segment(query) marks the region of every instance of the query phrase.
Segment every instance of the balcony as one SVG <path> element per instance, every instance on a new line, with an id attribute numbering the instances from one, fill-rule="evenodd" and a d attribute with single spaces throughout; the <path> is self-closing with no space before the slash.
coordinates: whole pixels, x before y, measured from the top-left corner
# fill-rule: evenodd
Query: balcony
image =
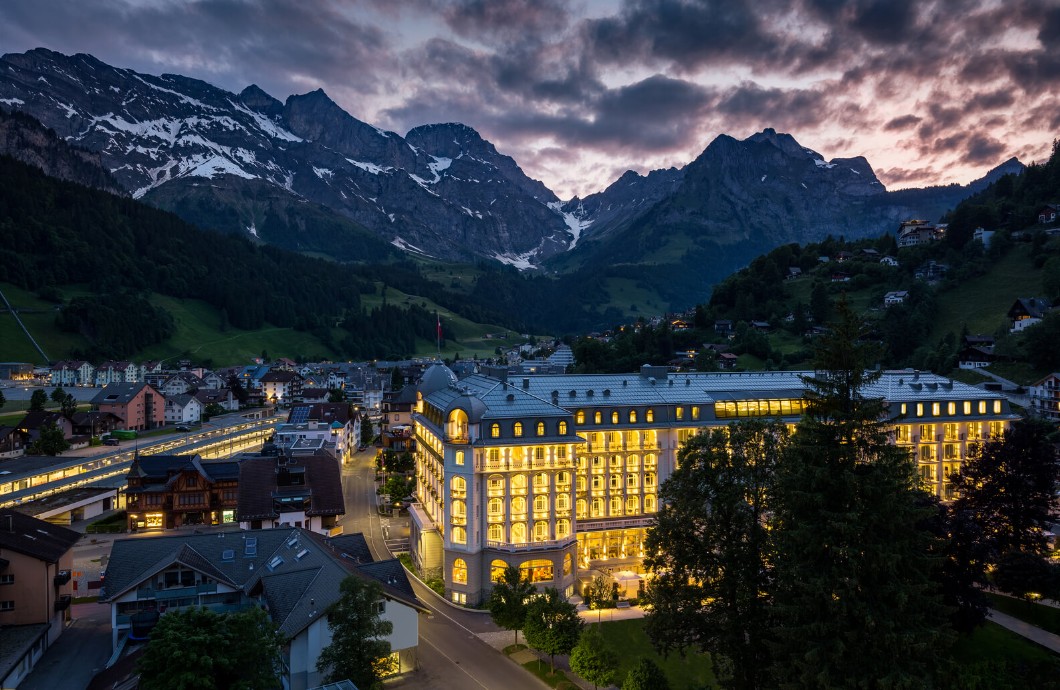
<path id="1" fill-rule="evenodd" d="M 136 591 L 137 599 L 172 599 L 196 596 L 200 594 L 215 593 L 217 590 L 217 583 L 206 583 L 202 584 L 182 587 L 156 589 L 148 587 L 141 588 Z"/>
<path id="2" fill-rule="evenodd" d="M 61 570 L 53 577 L 53 582 L 55 587 L 60 587 L 70 582 L 71 580 L 71 570 Z"/>
<path id="3" fill-rule="evenodd" d="M 539 541 L 517 544 L 513 544 L 505 542 L 485 541 L 485 548 L 512 553 L 519 553 L 537 551 L 555 550 L 564 548 L 576 541 L 575 537 L 572 535 L 563 539 L 546 541 Z"/>
<path id="4" fill-rule="evenodd" d="M 59 596 L 57 600 L 54 603 L 54 610 L 57 612 L 63 611 L 69 608 L 71 604 L 72 599 L 72 595 L 66 594 Z"/>

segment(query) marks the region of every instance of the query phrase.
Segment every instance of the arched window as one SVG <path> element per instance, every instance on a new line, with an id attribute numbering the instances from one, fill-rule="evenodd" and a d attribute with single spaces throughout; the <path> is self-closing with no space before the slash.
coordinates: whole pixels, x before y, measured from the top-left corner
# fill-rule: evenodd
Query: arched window
<path id="1" fill-rule="evenodd" d="M 647 423 L 654 423 L 654 412 L 652 408 L 648 408 L 646 411 L 645 417 Z"/>
<path id="2" fill-rule="evenodd" d="M 645 469 L 654 468 L 656 463 L 656 457 L 652 454 L 648 454 L 644 456 L 644 465 Z"/>
<path id="3" fill-rule="evenodd" d="M 542 420 L 536 423 L 536 436 L 545 436 L 545 424 Z"/>
<path id="4" fill-rule="evenodd" d="M 511 501 L 511 508 L 513 515 L 525 515 L 526 511 L 526 499 L 520 496 L 521 497 L 514 497 Z"/>
<path id="5" fill-rule="evenodd" d="M 639 483 L 639 475 L 635 473 L 628 473 L 626 476 L 626 484 L 627 488 L 637 488 Z"/>
<path id="6" fill-rule="evenodd" d="M 575 423 L 581 425 L 585 424 L 585 419 L 586 419 L 584 410 L 577 410 L 575 414 Z"/>
<path id="7" fill-rule="evenodd" d="M 656 476 L 654 472 L 649 472 L 644 474 L 644 483 L 646 488 L 654 488 L 656 481 Z"/>
<path id="8" fill-rule="evenodd" d="M 457 451 L 455 454 L 455 464 L 462 467 L 465 463 L 465 455 L 464 451 Z"/>
<path id="9" fill-rule="evenodd" d="M 466 495 L 466 481 L 463 477 L 457 476 L 452 478 L 451 483 L 451 491 L 453 497 L 462 497 Z"/>
<path id="10" fill-rule="evenodd" d="M 578 499 L 576 502 L 576 517 L 580 519 L 584 519 L 588 516 L 587 501 L 584 499 Z"/>
<path id="11" fill-rule="evenodd" d="M 488 540 L 496 542 L 500 542 L 504 541 L 504 529 L 502 524 L 490 524 L 488 528 Z"/>
<path id="12" fill-rule="evenodd" d="M 648 513 L 652 513 L 656 512 L 656 499 L 654 495 L 646 495 L 644 498 L 644 512 Z"/>
<path id="13" fill-rule="evenodd" d="M 488 514 L 491 519 L 496 519 L 503 518 L 504 512 L 504 502 L 499 498 L 491 498 L 488 502 Z"/>
<path id="14" fill-rule="evenodd" d="M 465 411 L 460 409 L 455 409 L 450 412 L 446 426 L 446 435 L 450 442 L 463 443 L 467 443 L 468 437 L 468 417 Z"/>
<path id="15" fill-rule="evenodd" d="M 535 492 L 543 491 L 544 492 L 548 491 L 550 484 L 548 473 L 542 473 L 534 474 L 533 480 L 533 484 Z"/>
<path id="16" fill-rule="evenodd" d="M 627 470 L 636 471 L 639 467 L 639 456 L 635 455 L 628 455 L 626 463 Z"/>
<path id="17" fill-rule="evenodd" d="M 569 487 L 571 479 L 570 472 L 562 471 L 556 474 L 556 483 L 557 487 Z"/>
<path id="18" fill-rule="evenodd" d="M 622 515 L 622 498 L 619 496 L 612 496 L 610 502 L 610 516 L 618 516 Z"/>
<path id="19" fill-rule="evenodd" d="M 604 504 L 602 498 L 593 498 L 591 505 L 591 517 L 604 517 Z"/>
<path id="20" fill-rule="evenodd" d="M 622 460 L 621 456 L 617 455 L 610 456 L 610 461 L 609 465 L 612 470 L 621 470 L 622 466 Z"/>
<path id="21" fill-rule="evenodd" d="M 495 474 L 490 476 L 488 479 L 488 490 L 490 495 L 502 495 L 505 489 L 504 476 Z"/>
<path id="22" fill-rule="evenodd" d="M 566 576 L 571 574 L 572 570 L 572 557 L 569 553 L 564 556 L 563 565 L 563 574 Z"/>
<path id="23" fill-rule="evenodd" d="M 453 500 L 451 505 L 452 517 L 455 519 L 463 519 L 466 515 L 466 503 L 462 500 Z"/>
<path id="24" fill-rule="evenodd" d="M 523 434 L 523 426 L 521 422 L 515 422 L 513 426 L 513 433 L 515 437 L 521 437 Z"/>
<path id="25" fill-rule="evenodd" d="M 542 494 L 534 497 L 533 504 L 534 513 L 544 513 L 548 511 L 548 496 Z"/>
<path id="26" fill-rule="evenodd" d="M 611 414 L 611 423 L 614 424 L 618 424 L 619 422 L 619 413 L 617 410 L 613 410 Z"/>
<path id="27" fill-rule="evenodd" d="M 560 421 L 558 424 L 558 431 L 559 435 L 566 435 L 568 427 L 566 421 Z"/>
<path id="28" fill-rule="evenodd" d="M 637 414 L 636 410 L 630 410 L 629 413 L 628 417 L 629 423 L 636 423 L 637 421 Z"/>
<path id="29" fill-rule="evenodd" d="M 597 424 L 601 424 L 602 422 L 602 412 L 598 410 L 594 412 L 594 423 Z"/>
<path id="30" fill-rule="evenodd" d="M 587 490 L 587 477 L 579 475 L 576 479 L 576 491 L 583 492 Z"/>
<path id="31" fill-rule="evenodd" d="M 508 566 L 508 564 L 502 560 L 496 559 L 491 562 L 490 569 L 490 581 L 494 583 L 501 581 Z"/>
<path id="32" fill-rule="evenodd" d="M 553 565 L 552 561 L 541 559 L 522 562 L 519 567 L 521 576 L 521 579 L 526 579 L 532 582 L 544 582 L 553 580 Z"/>
<path id="33" fill-rule="evenodd" d="M 534 525 L 534 542 L 549 541 L 549 523 L 546 521 L 537 521 Z"/>
<path id="34" fill-rule="evenodd" d="M 592 480 L 592 490 L 597 491 L 604 489 L 603 479 L 602 475 L 593 475 Z"/>
<path id="35" fill-rule="evenodd" d="M 611 489 L 617 489 L 621 488 L 621 476 L 617 474 L 611 474 L 609 484 Z"/>
<path id="36" fill-rule="evenodd" d="M 492 438 L 500 438 L 500 423 L 493 423 L 490 427 L 490 434 Z"/>
<path id="37" fill-rule="evenodd" d="M 454 584 L 467 584 L 467 567 L 466 562 L 462 559 L 458 558 L 454 560 L 452 568 L 452 580 Z"/>
<path id="38" fill-rule="evenodd" d="M 462 527 L 452 527 L 451 537 L 452 543 L 457 544 L 466 544 L 466 529 Z"/>
<path id="39" fill-rule="evenodd" d="M 570 535 L 570 519 L 562 518 L 556 521 L 556 539 L 562 539 Z"/>
<path id="40" fill-rule="evenodd" d="M 640 513 L 640 502 L 638 496 L 629 496 L 626 500 L 626 515 L 635 515 Z"/>
<path id="41" fill-rule="evenodd" d="M 522 474 L 512 476 L 511 481 L 511 491 L 513 495 L 518 494 L 525 494 L 527 487 L 527 479 L 526 475 L 520 475 Z"/>
<path id="42" fill-rule="evenodd" d="M 555 502 L 557 511 L 568 511 L 570 508 L 570 499 L 569 495 L 564 493 L 557 496 Z"/>
<path id="43" fill-rule="evenodd" d="M 517 523 L 514 523 L 511 528 L 511 540 L 513 544 L 521 544 L 526 543 L 527 539 L 526 530 L 526 524 L 521 522 Z"/>

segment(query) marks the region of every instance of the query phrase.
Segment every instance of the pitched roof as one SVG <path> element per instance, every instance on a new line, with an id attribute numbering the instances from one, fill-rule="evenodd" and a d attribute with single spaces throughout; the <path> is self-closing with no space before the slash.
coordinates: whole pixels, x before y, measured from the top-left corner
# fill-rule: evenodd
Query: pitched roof
<path id="1" fill-rule="evenodd" d="M 49 424 L 59 424 L 63 418 L 61 413 L 49 411 L 41 410 L 39 411 L 29 411 L 18 424 L 19 428 L 30 430 L 39 429 Z"/>
<path id="2" fill-rule="evenodd" d="M 91 403 L 95 405 L 108 404 L 126 404 L 132 401 L 140 392 L 144 387 L 151 388 L 147 383 L 113 383 L 106 386 L 92 399 Z"/>
<path id="3" fill-rule="evenodd" d="M 306 515 L 340 515 L 345 513 L 339 464 L 330 454 L 314 454 L 310 455 L 248 457 L 240 463 L 237 519 L 241 521 L 280 517 L 280 512 L 276 506 L 276 498 L 307 496 L 309 503 L 305 510 Z M 289 477 L 300 477 L 303 483 L 282 485 L 281 481 L 285 474 Z"/>
<path id="4" fill-rule="evenodd" d="M 82 535 L 78 532 L 37 519 L 10 509 L 0 509 L 0 549 L 9 549 L 51 563 L 58 562 L 59 558 L 76 544 Z"/>

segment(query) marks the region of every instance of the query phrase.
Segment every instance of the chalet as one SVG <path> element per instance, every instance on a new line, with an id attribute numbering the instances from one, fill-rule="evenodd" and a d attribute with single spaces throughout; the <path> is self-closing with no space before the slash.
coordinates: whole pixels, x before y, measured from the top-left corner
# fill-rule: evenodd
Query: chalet
<path id="1" fill-rule="evenodd" d="M 1050 309 L 1050 302 L 1044 298 L 1018 298 L 1010 308 L 1008 312 L 1008 316 L 1012 323 L 1010 332 L 1016 333 L 1040 322 Z"/>
<path id="2" fill-rule="evenodd" d="M 908 297 L 908 291 L 891 291 L 886 293 L 883 300 L 884 306 L 889 306 L 903 304 Z"/>
<path id="3" fill-rule="evenodd" d="M 26 434 L 29 444 L 40 439 L 41 430 L 46 426 L 54 425 L 62 431 L 64 438 L 68 440 L 74 436 L 72 422 L 59 412 L 43 411 L 29 411 L 17 425 L 18 430 Z"/>
<path id="4" fill-rule="evenodd" d="M 1051 373 L 1028 388 L 1031 409 L 1034 414 L 1053 423 L 1060 423 L 1060 373 Z"/>
<path id="5" fill-rule="evenodd" d="M 24 454 L 26 446 L 30 443 L 29 435 L 15 427 L 5 426 L 0 426 L 0 459 L 5 459 L 18 457 Z"/>
<path id="6" fill-rule="evenodd" d="M 195 424 L 201 421 L 205 407 L 194 395 L 181 394 L 165 396 L 165 423 L 170 424 Z"/>
<path id="7" fill-rule="evenodd" d="M 749 324 L 752 329 L 759 332 L 764 333 L 769 333 L 772 328 L 770 323 L 766 321 L 752 320 Z"/>
<path id="8" fill-rule="evenodd" d="M 965 346 L 960 351 L 958 355 L 958 364 L 960 369 L 976 369 L 990 366 L 996 359 L 992 346 Z"/>
<path id="9" fill-rule="evenodd" d="M 112 413 L 123 421 L 125 430 L 148 430 L 164 426 L 165 421 L 164 398 L 156 389 L 145 383 L 109 384 L 98 394 L 91 401 L 98 411 Z"/>
<path id="10" fill-rule="evenodd" d="M 860 250 L 859 255 L 860 258 L 871 260 L 877 260 L 881 257 L 879 253 L 876 249 L 870 248 L 864 248 Z"/>
<path id="11" fill-rule="evenodd" d="M 273 360 L 274 368 L 294 372 L 298 366 L 297 362 L 285 357 L 280 357 Z"/>
<path id="12" fill-rule="evenodd" d="M 140 375 L 138 379 L 140 381 L 146 381 L 146 376 L 149 374 L 161 373 L 162 369 L 162 365 L 161 361 L 153 360 L 146 360 L 140 364 Z"/>
<path id="13" fill-rule="evenodd" d="M 737 364 L 738 356 L 730 352 L 724 352 L 718 354 L 717 362 L 720 369 L 733 369 Z"/>
<path id="14" fill-rule="evenodd" d="M 227 379 L 213 372 L 205 372 L 200 381 L 200 388 L 204 388 L 212 390 L 218 390 L 227 387 Z"/>
<path id="15" fill-rule="evenodd" d="M 975 334 L 969 334 L 962 337 L 962 347 L 966 346 L 979 347 L 993 347 L 995 343 L 995 338 L 989 335 Z"/>
<path id="16" fill-rule="evenodd" d="M 893 267 L 898 267 L 899 263 L 896 258 L 889 256 L 883 256 L 879 261 L 879 263 L 885 265 Z"/>
<path id="17" fill-rule="evenodd" d="M 238 505 L 236 515 L 242 529 L 269 529 L 287 527 L 300 527 L 325 535 L 342 530 L 337 525 L 338 517 L 345 514 L 340 466 L 334 457 L 326 451 L 309 455 L 303 455 L 285 451 L 275 455 L 245 456 L 239 464 Z"/>
<path id="18" fill-rule="evenodd" d="M 849 282 L 851 279 L 851 275 L 847 273 L 841 272 L 833 272 L 831 275 L 831 282 L 835 283 L 842 282 Z"/>
<path id="19" fill-rule="evenodd" d="M 793 266 L 788 268 L 786 276 L 786 279 L 791 280 L 799 279 L 802 275 L 802 268 L 795 266 Z"/>
<path id="20" fill-rule="evenodd" d="M 194 455 L 158 455 L 136 456 L 128 472 L 126 494 L 129 529 L 175 528 L 190 525 L 234 523 L 238 498 L 239 462 L 207 462 Z"/>
<path id="21" fill-rule="evenodd" d="M 735 333 L 735 327 L 733 321 L 725 319 L 727 320 L 716 320 L 714 324 L 714 332 L 727 336 Z"/>
<path id="22" fill-rule="evenodd" d="M 228 411 L 233 412 L 239 410 L 239 403 L 230 389 L 224 388 L 217 390 L 204 388 L 196 391 L 194 395 L 202 405 L 204 409 L 212 404 L 218 405 Z"/>
<path id="23" fill-rule="evenodd" d="M 112 649 L 117 653 L 129 638 L 145 639 L 162 615 L 187 606 L 203 606 L 219 613 L 253 607 L 266 610 L 283 639 L 283 688 L 298 690 L 321 686 L 325 679 L 316 668 L 320 651 L 332 641 L 326 615 L 342 593 L 338 584 L 350 576 L 378 583 L 382 593 L 375 607 L 381 618 L 391 624 L 393 630 L 386 636 L 396 674 L 415 669 L 419 614 L 429 612 L 417 599 L 401 564 L 395 559 L 374 562 L 363 535 L 353 534 L 327 538 L 303 529 L 289 528 L 213 534 L 182 534 L 146 539 L 122 539 L 114 541 L 100 602 L 111 606 Z"/>
<path id="24" fill-rule="evenodd" d="M 1060 213 L 1060 205 L 1056 204 L 1047 204 L 1040 208 L 1037 215 L 1039 224 L 1043 224 L 1052 223 L 1056 221 L 1058 213 Z"/>
<path id="25" fill-rule="evenodd" d="M 325 388 L 303 388 L 300 398 L 301 402 L 308 403 L 327 402 L 329 398 L 329 391 Z"/>
<path id="26" fill-rule="evenodd" d="M 930 259 L 927 263 L 916 269 L 914 273 L 914 278 L 918 280 L 923 280 L 930 283 L 933 283 L 943 279 L 948 272 L 949 266 L 946 264 L 940 263 Z"/>
<path id="27" fill-rule="evenodd" d="M 16 688 L 40 660 L 46 649 L 56 641 L 71 621 L 73 548 L 83 535 L 75 531 L 46 522 L 10 509 L 0 509 L 0 651 L 0 688 Z"/>
<path id="28" fill-rule="evenodd" d="M 981 227 L 977 227 L 973 232 L 973 241 L 978 242 L 986 248 L 989 248 L 992 237 L 996 234 L 995 231 L 988 231 Z"/>
<path id="29" fill-rule="evenodd" d="M 74 435 L 80 435 L 94 437 L 98 437 L 113 430 L 121 428 L 123 422 L 120 418 L 109 412 L 89 411 L 75 413 L 71 418 Z"/>
<path id="30" fill-rule="evenodd" d="M 183 395 L 193 393 L 202 385 L 202 380 L 192 372 L 186 371 L 179 371 L 167 377 L 159 389 L 164 396 L 168 396 Z"/>

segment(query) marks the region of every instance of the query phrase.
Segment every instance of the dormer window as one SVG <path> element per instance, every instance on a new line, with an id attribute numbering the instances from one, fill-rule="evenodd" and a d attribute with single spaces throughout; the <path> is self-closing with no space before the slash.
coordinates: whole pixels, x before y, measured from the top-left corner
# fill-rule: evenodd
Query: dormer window
<path id="1" fill-rule="evenodd" d="M 516 437 L 521 437 L 523 434 L 523 426 L 521 422 L 515 422 L 513 426 L 513 435 Z"/>
<path id="2" fill-rule="evenodd" d="M 490 434 L 492 438 L 500 438 L 500 426 L 497 422 L 490 425 Z"/>
<path id="3" fill-rule="evenodd" d="M 543 421 L 539 421 L 536 426 L 536 436 L 545 436 L 545 424 Z"/>

